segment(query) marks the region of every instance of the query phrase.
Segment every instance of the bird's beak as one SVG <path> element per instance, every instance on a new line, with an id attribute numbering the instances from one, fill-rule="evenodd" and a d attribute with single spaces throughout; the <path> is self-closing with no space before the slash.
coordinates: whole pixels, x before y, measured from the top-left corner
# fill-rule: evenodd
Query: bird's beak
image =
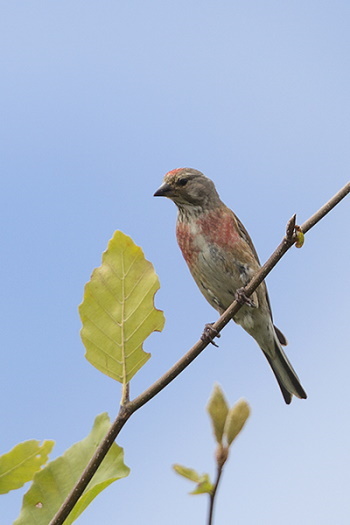
<path id="1" fill-rule="evenodd" d="M 172 191 L 172 186 L 166 183 L 163 183 L 160 187 L 154 194 L 154 196 L 160 196 L 171 197 Z"/>

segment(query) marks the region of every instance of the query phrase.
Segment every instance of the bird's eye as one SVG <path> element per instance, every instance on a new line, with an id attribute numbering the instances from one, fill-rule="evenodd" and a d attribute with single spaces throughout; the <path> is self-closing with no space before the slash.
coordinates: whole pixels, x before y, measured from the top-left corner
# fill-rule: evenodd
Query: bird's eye
<path id="1" fill-rule="evenodd" d="M 179 180 L 178 181 L 178 185 L 183 187 L 184 186 L 187 184 L 188 180 L 187 178 L 183 178 Z"/>

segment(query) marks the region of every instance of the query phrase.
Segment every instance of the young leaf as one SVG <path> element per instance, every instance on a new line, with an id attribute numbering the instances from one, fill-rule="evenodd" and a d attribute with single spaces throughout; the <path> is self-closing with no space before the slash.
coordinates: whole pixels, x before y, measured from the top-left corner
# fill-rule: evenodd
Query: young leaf
<path id="1" fill-rule="evenodd" d="M 48 455 L 51 451 L 54 445 L 54 441 L 46 440 L 41 445 L 39 440 L 30 440 L 17 445 L 9 452 L 0 457 L 0 495 L 21 487 L 28 481 L 32 480 L 34 475 L 48 460 Z"/>
<path id="2" fill-rule="evenodd" d="M 189 493 L 192 495 L 202 494 L 207 493 L 211 493 L 213 489 L 212 483 L 210 482 L 210 478 L 208 474 L 204 474 L 200 475 L 194 470 L 183 466 L 178 464 L 174 464 L 173 468 L 175 472 L 189 480 L 193 481 L 197 484 L 196 488 Z"/>
<path id="3" fill-rule="evenodd" d="M 229 411 L 229 408 L 222 391 L 219 385 L 215 385 L 213 392 L 209 400 L 207 407 L 208 412 L 211 418 L 212 423 L 215 436 L 218 444 L 222 443 L 223 434 L 227 415 Z"/>
<path id="4" fill-rule="evenodd" d="M 68 449 L 62 456 L 51 462 L 34 476 L 33 483 L 28 492 L 24 495 L 21 513 L 13 525 L 47 525 L 55 514 L 81 475 L 88 462 L 102 439 L 110 427 L 110 422 L 107 414 L 100 414 L 95 420 L 92 430 L 88 436 Z M 130 470 L 123 462 L 123 449 L 114 443 L 91 481 L 69 516 L 65 521 L 65 525 L 70 525 L 83 511 L 88 505 L 100 492 L 114 481 L 128 475 Z"/>
<path id="5" fill-rule="evenodd" d="M 86 349 L 86 357 L 97 369 L 125 385 L 145 363 L 151 355 L 143 351 L 142 346 L 145 339 L 154 331 L 162 331 L 165 321 L 163 312 L 154 308 L 154 296 L 160 285 L 152 264 L 146 260 L 140 247 L 136 246 L 131 238 L 117 230 L 109 242 L 107 250 L 103 254 L 101 266 L 93 271 L 90 281 L 85 286 L 84 298 L 79 310 L 83 326 L 81 332 L 81 336 Z"/>
<path id="6" fill-rule="evenodd" d="M 192 491 L 190 493 L 191 495 L 206 494 L 211 494 L 214 488 L 212 483 L 210 482 L 209 475 L 206 474 L 202 476 L 202 480 L 198 483 L 196 488 Z"/>
<path id="7" fill-rule="evenodd" d="M 201 479 L 201 476 L 193 469 L 177 464 L 173 465 L 173 470 L 174 468 L 175 472 L 184 477 L 192 481 L 199 483 Z"/>
<path id="8" fill-rule="evenodd" d="M 250 414 L 250 408 L 248 404 L 245 400 L 241 399 L 231 408 L 228 414 L 224 431 L 228 445 L 230 445 L 240 432 L 244 425 Z"/>

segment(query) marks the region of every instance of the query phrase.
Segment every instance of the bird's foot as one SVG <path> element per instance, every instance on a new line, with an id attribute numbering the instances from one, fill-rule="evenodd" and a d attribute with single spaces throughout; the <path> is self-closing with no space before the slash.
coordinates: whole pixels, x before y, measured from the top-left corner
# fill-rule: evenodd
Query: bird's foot
<path id="1" fill-rule="evenodd" d="M 204 328 L 203 332 L 201 336 L 201 340 L 205 342 L 209 342 L 215 346 L 218 347 L 218 345 L 214 342 L 214 338 L 217 337 L 219 338 L 221 335 L 213 326 L 214 323 L 207 323 Z"/>
<path id="2" fill-rule="evenodd" d="M 249 297 L 246 296 L 244 288 L 239 288 L 241 289 L 237 289 L 235 293 L 235 299 L 239 304 L 243 305 L 247 305 L 253 308 L 256 308 L 257 306 L 253 300 Z"/>

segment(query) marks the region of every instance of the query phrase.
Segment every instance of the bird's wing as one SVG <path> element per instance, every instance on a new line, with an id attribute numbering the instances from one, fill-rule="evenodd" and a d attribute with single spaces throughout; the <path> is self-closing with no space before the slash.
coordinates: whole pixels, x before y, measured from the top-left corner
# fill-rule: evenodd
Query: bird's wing
<path id="1" fill-rule="evenodd" d="M 249 246 L 252 252 L 259 264 L 260 266 L 260 261 L 256 250 L 251 238 L 243 224 L 236 215 L 232 212 L 237 224 L 238 229 L 241 236 L 246 242 Z"/>
<path id="2" fill-rule="evenodd" d="M 241 236 L 249 246 L 253 254 L 260 265 L 260 260 L 254 245 L 251 238 L 243 224 L 236 215 L 232 212 L 236 221 L 239 232 Z M 283 345 L 287 345 L 288 343 L 286 338 L 282 332 L 275 326 L 274 326 L 278 340 Z M 271 319 L 273 319 L 272 311 L 268 293 L 265 281 L 260 285 L 264 287 L 267 303 L 270 311 Z"/>

